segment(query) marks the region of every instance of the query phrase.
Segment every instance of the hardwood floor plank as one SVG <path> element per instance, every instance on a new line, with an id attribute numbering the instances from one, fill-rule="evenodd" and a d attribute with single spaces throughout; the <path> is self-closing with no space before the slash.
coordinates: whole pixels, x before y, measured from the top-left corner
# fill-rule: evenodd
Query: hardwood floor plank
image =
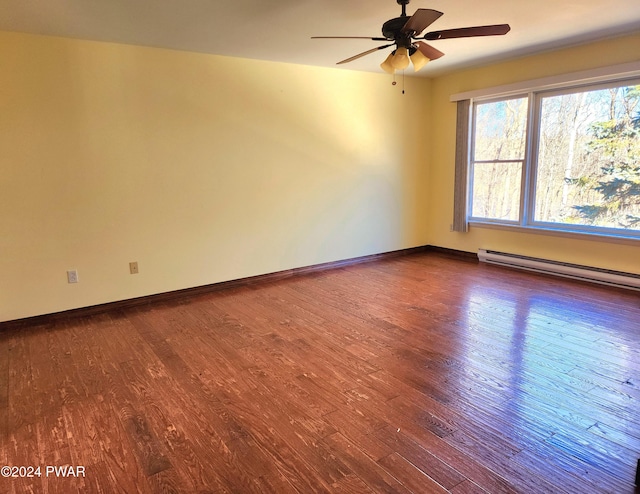
<path id="1" fill-rule="evenodd" d="M 315 438 L 308 438 L 305 444 L 305 437 L 300 435 L 300 428 L 286 428 L 272 407 L 269 407 L 265 418 L 264 413 L 259 414 L 259 419 L 250 414 L 257 413 L 253 410 L 237 411 L 241 417 L 252 422 L 253 426 L 251 433 L 261 451 L 271 459 L 271 465 L 276 469 L 277 475 L 282 477 L 296 490 L 300 492 L 330 492 L 327 481 L 335 482 L 335 479 L 340 479 L 344 474 L 341 466 L 336 467 L 335 462 L 331 459 L 331 467 L 328 472 L 321 458 L 327 456 L 322 452 L 317 450 Z M 278 429 L 274 428 L 272 424 L 283 424 Z"/>
<path id="2" fill-rule="evenodd" d="M 160 444 L 150 428 L 144 415 L 122 408 L 120 411 L 120 417 L 123 423 L 125 430 L 128 434 L 134 446 L 134 451 L 146 475 L 151 476 L 157 473 L 171 468 L 171 463 L 160 447 Z"/>
<path id="3" fill-rule="evenodd" d="M 70 457 L 69 464 L 86 466 L 86 478 L 91 482 L 96 480 L 105 492 L 119 489 L 142 493 L 150 492 L 145 473 L 137 462 L 133 449 L 130 445 L 126 430 L 120 421 L 118 415 L 108 401 L 86 401 L 63 409 L 66 430 L 69 432 L 67 440 Z M 49 463 L 53 465 L 65 464 L 57 460 Z"/>
<path id="4" fill-rule="evenodd" d="M 553 478 L 559 489 L 563 486 L 572 486 L 572 490 L 564 488 L 566 492 L 626 492 L 632 492 L 629 485 L 612 476 L 581 461 L 577 458 L 560 450 L 542 447 L 538 449 L 523 450 L 513 458 L 514 463 L 524 466 L 546 478 Z M 541 463 L 540 458 L 547 458 Z"/>
<path id="5" fill-rule="evenodd" d="M 400 431 L 394 431 L 388 427 L 383 430 L 377 432 L 376 436 L 382 440 L 389 448 L 404 459 L 409 461 L 437 484 L 438 488 L 451 489 L 466 479 L 464 475 L 459 472 L 433 454 L 421 447 L 414 441 L 406 436 Z"/>
<path id="6" fill-rule="evenodd" d="M 331 486 L 333 494 L 373 494 L 376 492 L 357 476 L 352 473 L 336 482 Z"/>
<path id="7" fill-rule="evenodd" d="M 588 429 L 589 432 L 597 435 L 615 443 L 620 446 L 633 450 L 640 444 L 640 430 L 634 430 L 630 433 L 621 431 L 613 427 L 601 423 L 597 423 Z"/>
<path id="8" fill-rule="evenodd" d="M 268 494 L 296 494 L 300 492 L 289 482 L 285 476 L 278 472 L 277 473 L 264 475 L 255 479 L 255 487 L 256 492 Z"/>
<path id="9" fill-rule="evenodd" d="M 84 465 L 85 478 L 0 478 L 0 493 L 113 492 L 292 493 L 452 492 L 456 494 L 631 493 L 640 450 L 640 305 L 636 293 L 499 268 L 426 252 L 205 293 L 201 292 L 140 306 L 0 328 L 0 463 L 7 465 Z"/>
<path id="10" fill-rule="evenodd" d="M 48 399 L 38 395 L 37 390 L 33 382 L 31 359 L 29 347 L 29 339 L 33 338 L 29 333 L 37 333 L 35 329 L 19 338 L 14 335 L 9 344 L 9 359 L 8 364 L 9 394 L 7 402 L 9 415 L 8 420 L 9 431 L 13 431 L 35 422 L 38 416 L 42 414 L 47 407 Z M 19 395 L 11 392 L 11 387 L 20 391 Z M 47 403 L 43 403 L 45 399 Z"/>
<path id="11" fill-rule="evenodd" d="M 401 479 L 402 485 L 415 494 L 426 492 L 437 494 L 450 492 L 434 480 L 423 471 L 395 452 L 377 461 L 382 466 L 397 479 Z"/>
<path id="12" fill-rule="evenodd" d="M 385 456 L 390 454 L 394 451 L 374 436 L 375 429 L 371 428 L 366 422 L 357 415 L 341 410 L 325 415 L 324 420 L 333 427 L 336 431 L 341 433 L 345 438 L 358 445 L 365 454 L 376 461 Z"/>
<path id="13" fill-rule="evenodd" d="M 10 339 L 9 335 L 5 332 L 0 331 L 0 409 L 7 409 L 9 402 L 9 368 L 10 362 L 9 357 Z"/>
<path id="14" fill-rule="evenodd" d="M 388 473 L 375 462 L 360 450 L 357 446 L 346 439 L 340 433 L 336 433 L 323 439 L 323 441 L 337 457 L 338 457 L 359 477 L 371 488 L 376 492 L 383 493 L 405 493 L 412 492 L 405 487 L 394 477 Z"/>
<path id="15" fill-rule="evenodd" d="M 632 478 L 635 471 L 637 459 L 633 456 L 636 452 L 618 446 L 614 443 L 594 435 L 584 434 L 574 434 L 569 431 L 558 433 L 545 440 L 545 442 L 565 452 L 598 470 L 619 478 Z"/>
<path id="16" fill-rule="evenodd" d="M 465 480 L 454 487 L 449 491 L 453 494 L 488 494 L 486 490 L 483 489 L 469 480 Z"/>

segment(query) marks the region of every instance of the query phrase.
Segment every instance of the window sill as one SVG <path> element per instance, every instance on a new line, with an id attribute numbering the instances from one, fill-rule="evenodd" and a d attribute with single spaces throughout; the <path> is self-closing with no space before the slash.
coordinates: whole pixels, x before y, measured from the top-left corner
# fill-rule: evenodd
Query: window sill
<path id="1" fill-rule="evenodd" d="M 629 237 L 612 234 L 606 234 L 576 231 L 560 228 L 550 228 L 516 225 L 488 222 L 474 220 L 469 222 L 470 228 L 484 228 L 501 230 L 515 232 L 576 239 L 583 240 L 632 245 L 633 246 L 640 246 L 640 238 Z"/>

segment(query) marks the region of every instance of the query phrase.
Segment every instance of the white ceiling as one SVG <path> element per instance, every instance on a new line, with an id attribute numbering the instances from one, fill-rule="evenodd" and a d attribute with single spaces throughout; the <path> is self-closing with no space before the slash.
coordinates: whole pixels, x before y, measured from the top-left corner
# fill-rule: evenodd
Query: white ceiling
<path id="1" fill-rule="evenodd" d="M 366 40 L 311 40 L 310 36 L 381 36 L 382 22 L 400 15 L 401 7 L 393 0 L 45 0 L 0 0 L 0 30 L 25 32 L 166 48 L 247 58 L 331 67 L 338 61 L 384 43 Z M 431 76 L 459 68 L 628 33 L 640 32 L 640 0 L 414 0 L 406 9 L 410 15 L 418 8 L 431 8 L 445 13 L 427 31 L 480 25 L 508 23 L 512 29 L 506 36 L 444 40 L 429 42 L 447 55 L 427 65 L 418 75 Z M 345 69 L 381 72 L 379 66 L 389 49 L 337 67 Z"/>

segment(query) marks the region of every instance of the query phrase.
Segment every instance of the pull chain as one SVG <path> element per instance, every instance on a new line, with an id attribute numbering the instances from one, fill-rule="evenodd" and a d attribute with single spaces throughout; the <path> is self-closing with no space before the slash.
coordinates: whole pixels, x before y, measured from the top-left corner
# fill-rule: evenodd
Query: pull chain
<path id="1" fill-rule="evenodd" d="M 405 92 L 405 72 L 403 69 L 402 74 L 402 93 L 404 96 Z M 397 85 L 396 76 L 395 72 L 393 75 L 393 78 L 392 85 L 395 86 Z"/>

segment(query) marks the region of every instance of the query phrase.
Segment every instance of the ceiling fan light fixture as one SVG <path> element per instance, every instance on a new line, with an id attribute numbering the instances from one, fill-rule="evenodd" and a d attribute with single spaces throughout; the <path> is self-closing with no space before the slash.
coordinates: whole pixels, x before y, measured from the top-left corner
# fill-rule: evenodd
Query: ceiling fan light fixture
<path id="1" fill-rule="evenodd" d="M 410 63 L 410 61 L 407 48 L 403 47 L 399 47 L 395 52 L 391 60 L 391 64 L 395 70 L 402 70 L 408 67 Z"/>
<path id="2" fill-rule="evenodd" d="M 384 71 L 393 74 L 398 70 L 404 70 L 412 63 L 416 72 L 420 70 L 430 61 L 438 60 L 444 53 L 421 40 L 433 40 L 503 35 L 510 31 L 510 25 L 504 24 L 478 26 L 441 30 L 424 33 L 427 28 L 444 14 L 440 11 L 420 8 L 411 16 L 406 15 L 406 6 L 411 0 L 395 0 L 402 8 L 401 15 L 384 22 L 382 26 L 382 36 L 365 37 L 361 36 L 323 36 L 311 38 L 340 39 L 368 39 L 374 41 L 383 41 L 388 43 L 365 51 L 336 63 L 341 64 L 348 63 L 370 54 L 393 46 L 397 47 L 384 61 L 380 66 Z"/>
<path id="3" fill-rule="evenodd" d="M 395 52 L 396 51 L 392 52 L 391 52 L 385 60 L 380 66 L 384 71 L 390 74 L 394 74 L 396 70 L 393 66 L 392 64 L 392 60 L 394 56 Z"/>
<path id="4" fill-rule="evenodd" d="M 414 70 L 416 72 L 423 68 L 430 60 L 427 56 L 425 56 L 420 50 L 416 50 L 410 57 L 413 64 Z"/>

